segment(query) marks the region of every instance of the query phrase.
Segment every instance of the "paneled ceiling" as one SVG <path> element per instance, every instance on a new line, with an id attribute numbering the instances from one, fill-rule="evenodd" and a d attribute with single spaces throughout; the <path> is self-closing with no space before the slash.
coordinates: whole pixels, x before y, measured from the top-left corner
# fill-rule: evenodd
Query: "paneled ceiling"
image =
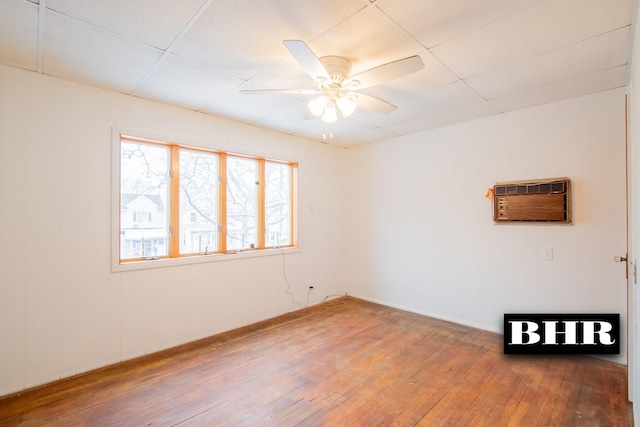
<path id="1" fill-rule="evenodd" d="M 635 0 L 151 0 L 0 0 L 0 62 L 43 74 L 177 106 L 343 147 L 377 141 L 627 85 L 631 27 Z M 353 64 L 352 75 L 381 64 L 419 54 L 426 68 L 407 76 L 361 91 L 398 106 L 394 112 L 385 115 L 359 109 L 351 116 L 329 124 L 317 119 L 306 119 L 308 96 L 296 94 L 242 95 L 241 89 L 314 88 L 314 81 L 305 73 L 282 43 L 286 39 L 304 40 L 317 56 L 336 55 L 347 57 Z"/>

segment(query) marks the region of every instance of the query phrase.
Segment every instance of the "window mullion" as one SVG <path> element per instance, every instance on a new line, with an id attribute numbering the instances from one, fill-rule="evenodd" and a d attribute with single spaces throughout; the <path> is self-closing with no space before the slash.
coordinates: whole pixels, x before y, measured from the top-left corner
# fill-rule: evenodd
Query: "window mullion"
<path id="1" fill-rule="evenodd" d="M 178 146 L 172 144 L 170 152 L 170 193 L 169 214 L 170 218 L 169 251 L 169 257 L 179 257 L 180 245 L 179 237 L 180 235 L 180 220 L 179 216 L 180 204 L 180 150 Z"/>
<path id="2" fill-rule="evenodd" d="M 265 160 L 263 159 L 258 159 L 258 192 L 257 215 L 258 219 L 257 224 L 257 247 L 261 249 L 265 249 L 266 219 L 266 209 L 265 205 L 266 201 L 265 192 L 266 183 Z"/>
<path id="3" fill-rule="evenodd" d="M 289 244 L 292 246 L 297 246 L 297 241 L 293 239 L 297 236 L 297 231 L 295 227 L 297 226 L 297 221 L 294 220 L 297 218 L 297 165 L 289 164 L 290 180 L 290 186 L 289 203 L 290 207 L 289 211 L 290 217 L 289 228 L 290 236 L 291 236 Z"/>
<path id="4" fill-rule="evenodd" d="M 227 251 L 227 157 L 226 153 L 220 153 L 219 158 L 219 233 L 219 250 L 223 253 Z"/>

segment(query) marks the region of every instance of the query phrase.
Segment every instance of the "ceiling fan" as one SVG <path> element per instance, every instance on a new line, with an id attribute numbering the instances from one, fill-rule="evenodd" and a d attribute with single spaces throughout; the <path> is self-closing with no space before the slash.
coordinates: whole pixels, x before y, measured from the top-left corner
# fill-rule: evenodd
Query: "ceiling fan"
<path id="1" fill-rule="evenodd" d="M 347 117 L 353 113 L 357 107 L 378 113 L 387 114 L 395 110 L 396 106 L 376 97 L 356 92 L 358 90 L 373 86 L 402 77 L 425 68 L 422 58 L 417 55 L 394 61 L 367 70 L 350 77 L 352 64 L 347 58 L 336 56 L 325 56 L 318 58 L 305 42 L 298 40 L 285 40 L 284 44 L 294 58 L 308 75 L 313 78 L 317 87 L 313 89 L 284 89 L 240 90 L 244 94 L 258 94 L 291 93 L 305 95 L 320 95 L 309 102 L 309 109 L 312 115 L 306 118 L 320 117 L 324 122 L 335 122 L 338 117 L 338 110 L 343 117 Z"/>

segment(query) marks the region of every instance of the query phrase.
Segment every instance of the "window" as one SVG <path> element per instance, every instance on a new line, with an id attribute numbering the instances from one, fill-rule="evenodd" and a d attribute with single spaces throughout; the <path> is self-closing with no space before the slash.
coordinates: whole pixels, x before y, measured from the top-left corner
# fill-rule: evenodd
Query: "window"
<path id="1" fill-rule="evenodd" d="M 169 149 L 163 146 L 143 144 L 122 140 L 121 145 L 120 193 L 120 259 L 131 259 L 168 256 L 167 242 L 168 238 L 168 217 L 166 209 L 169 192 L 168 179 Z M 157 221 L 151 221 L 153 211 Z"/>
<path id="2" fill-rule="evenodd" d="M 227 248 L 238 250 L 257 247 L 258 205 L 258 189 L 260 184 L 258 174 L 258 164 L 256 160 L 229 156 L 227 162 Z"/>
<path id="3" fill-rule="evenodd" d="M 120 213 L 119 217 L 120 263 L 148 259 L 175 258 L 238 251 L 251 251 L 283 247 L 295 247 L 297 243 L 294 220 L 297 167 L 296 163 L 194 148 L 175 144 L 120 135 Z"/>
<path id="4" fill-rule="evenodd" d="M 265 166 L 265 216 L 267 236 L 267 240 L 266 245 L 277 247 L 290 245 L 292 241 L 291 230 L 292 232 L 292 212 L 291 208 L 292 190 L 292 182 L 293 178 L 291 168 L 286 164 L 268 162 Z"/>
<path id="5" fill-rule="evenodd" d="M 188 254 L 216 252 L 218 248 L 219 208 L 219 155 L 212 153 L 180 149 L 179 153 L 180 161 L 180 187 L 179 232 L 181 236 L 180 254 L 184 255 Z"/>

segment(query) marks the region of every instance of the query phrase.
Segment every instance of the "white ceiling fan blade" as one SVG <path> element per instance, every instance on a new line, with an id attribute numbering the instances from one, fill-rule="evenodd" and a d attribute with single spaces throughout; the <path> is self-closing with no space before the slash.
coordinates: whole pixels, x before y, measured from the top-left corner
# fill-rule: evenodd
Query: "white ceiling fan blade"
<path id="1" fill-rule="evenodd" d="M 315 80 L 316 80 L 320 77 L 330 80 L 330 76 L 315 53 L 309 48 L 307 44 L 300 40 L 285 40 L 283 42 L 293 57 L 308 74 Z"/>
<path id="2" fill-rule="evenodd" d="M 244 94 L 283 94 L 289 93 L 293 94 L 308 95 L 320 94 L 321 91 L 314 89 L 258 89 L 256 90 L 239 90 L 239 93 Z"/>
<path id="3" fill-rule="evenodd" d="M 373 86 L 402 77 L 420 70 L 425 67 L 424 63 L 420 57 L 416 55 L 381 65 L 362 72 L 348 79 L 343 86 L 348 87 L 351 82 L 356 80 L 360 83 L 352 89 L 358 89 Z"/>
<path id="4" fill-rule="evenodd" d="M 356 103 L 359 108 L 365 109 L 376 113 L 387 114 L 391 113 L 397 109 L 397 107 L 385 101 L 378 98 L 360 93 L 357 93 Z"/>

